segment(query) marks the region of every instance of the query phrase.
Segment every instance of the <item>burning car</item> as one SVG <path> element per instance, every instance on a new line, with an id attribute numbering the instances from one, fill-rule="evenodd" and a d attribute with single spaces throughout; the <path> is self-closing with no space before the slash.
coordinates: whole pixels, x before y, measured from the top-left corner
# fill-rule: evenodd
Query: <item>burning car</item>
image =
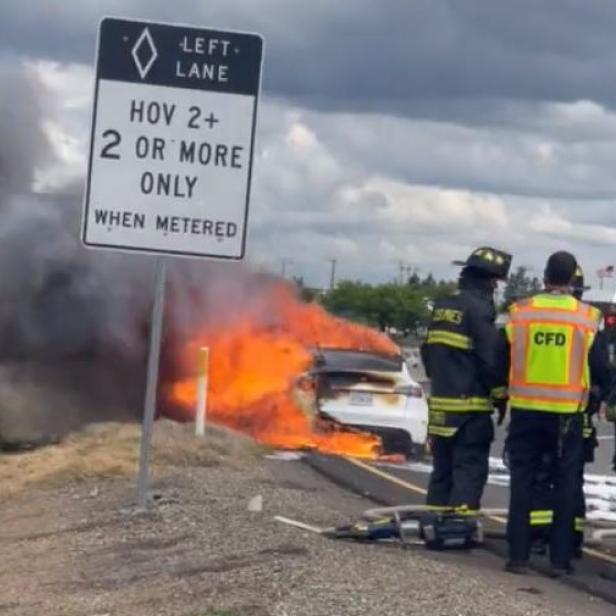
<path id="1" fill-rule="evenodd" d="M 401 453 L 409 457 L 422 457 L 427 436 L 428 410 L 427 402 L 422 388 L 411 376 L 404 358 L 400 355 L 384 354 L 354 350 L 322 349 L 315 354 L 315 363 L 310 373 L 315 382 L 317 411 L 321 415 L 338 423 L 377 435 L 382 439 L 384 452 L 389 453 Z"/>
<path id="2" fill-rule="evenodd" d="M 382 441 L 376 433 L 385 434 L 388 447 L 397 445 L 407 453 L 423 443 L 426 431 L 426 410 L 422 392 L 409 376 L 398 346 L 385 334 L 369 327 L 331 315 L 320 304 L 303 302 L 298 296 L 296 287 L 273 277 L 259 279 L 258 286 L 250 276 L 247 280 L 235 279 L 237 284 L 250 289 L 250 295 L 232 311 L 226 303 L 214 312 L 198 302 L 199 293 L 191 294 L 191 319 L 184 310 L 177 322 L 182 325 L 167 339 L 166 366 L 163 372 L 164 414 L 175 419 L 193 421 L 197 397 L 197 359 L 199 347 L 206 346 L 209 350 L 207 407 L 208 421 L 242 432 L 259 442 L 278 449 L 306 450 L 373 460 L 382 454 Z M 328 392 L 337 387 L 330 367 L 352 379 L 355 372 L 360 383 L 363 375 L 363 396 L 372 395 L 372 402 L 355 408 L 356 414 L 343 413 L 342 400 L 327 402 Z M 339 358 L 365 357 L 364 362 L 342 362 L 332 365 L 334 351 L 318 351 L 315 364 L 315 349 L 359 349 L 363 352 L 340 352 Z M 236 287 L 237 298 L 248 292 Z M 211 292 L 202 296 L 210 298 L 217 294 Z M 317 404 L 317 388 L 322 396 Z M 224 285 L 229 286 L 229 277 L 225 277 Z M 376 363 L 366 364 L 369 357 Z M 355 429 L 354 424 L 367 430 Z"/>

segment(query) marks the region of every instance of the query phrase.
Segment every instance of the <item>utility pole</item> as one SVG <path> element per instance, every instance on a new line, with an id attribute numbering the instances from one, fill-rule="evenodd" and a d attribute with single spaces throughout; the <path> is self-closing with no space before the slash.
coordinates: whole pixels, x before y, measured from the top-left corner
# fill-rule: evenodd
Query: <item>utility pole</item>
<path id="1" fill-rule="evenodd" d="M 335 286 L 336 268 L 337 260 L 335 259 L 330 259 L 331 264 L 330 283 L 330 287 L 329 285 L 330 290 L 333 290 Z"/>
<path id="2" fill-rule="evenodd" d="M 411 265 L 405 261 L 401 260 L 397 263 L 399 263 L 399 284 L 403 286 L 410 276 L 412 269 Z"/>
<path id="3" fill-rule="evenodd" d="M 412 274 L 413 270 L 413 269 L 411 265 L 407 263 L 406 265 L 405 274 L 404 283 L 407 284 Z"/>

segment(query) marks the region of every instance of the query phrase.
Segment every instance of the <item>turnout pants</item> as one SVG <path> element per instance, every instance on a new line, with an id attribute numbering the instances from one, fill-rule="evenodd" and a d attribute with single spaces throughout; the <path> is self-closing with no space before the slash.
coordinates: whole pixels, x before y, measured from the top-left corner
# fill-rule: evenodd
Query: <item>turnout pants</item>
<path id="1" fill-rule="evenodd" d="M 510 462 L 511 485 L 507 534 L 510 560 L 526 562 L 529 558 L 530 534 L 529 514 L 536 485 L 537 469 L 546 455 L 553 459 L 552 500 L 554 510 L 552 528 L 550 534 L 550 559 L 554 567 L 567 567 L 574 553 L 574 522 L 579 501 L 580 466 L 582 453 L 582 418 L 580 414 L 566 415 L 537 411 L 524 411 L 513 409 L 507 442 Z"/>
<path id="2" fill-rule="evenodd" d="M 549 541 L 549 533 L 553 519 L 553 488 L 552 484 L 554 473 L 554 461 L 550 455 L 544 454 L 541 458 L 540 465 L 536 468 L 532 489 L 531 511 L 529 519 L 531 528 L 531 541 L 535 541 L 539 542 L 543 545 Z"/>
<path id="3" fill-rule="evenodd" d="M 480 502 L 488 475 L 490 445 L 494 437 L 494 431 L 491 415 L 485 412 L 470 413 L 468 418 L 452 437 L 431 436 L 433 463 L 433 470 L 430 477 L 427 498 L 427 505 L 438 507 L 466 507 L 472 510 L 480 509 Z"/>
<path id="4" fill-rule="evenodd" d="M 530 516 L 531 532 L 531 541 L 548 542 L 553 516 L 552 491 L 552 483 L 554 474 L 553 461 L 549 455 L 544 455 L 541 464 L 536 473 L 533 488 L 532 508 Z M 576 500 L 576 515 L 574 523 L 575 533 L 575 547 L 578 554 L 583 546 L 586 508 L 585 496 L 583 488 L 584 484 L 584 473 L 585 463 L 594 462 L 594 450 L 597 446 L 596 431 L 592 425 L 587 414 L 584 419 L 584 427 L 582 453 L 579 468 L 578 494 Z M 588 427 L 588 434 L 585 432 Z"/>

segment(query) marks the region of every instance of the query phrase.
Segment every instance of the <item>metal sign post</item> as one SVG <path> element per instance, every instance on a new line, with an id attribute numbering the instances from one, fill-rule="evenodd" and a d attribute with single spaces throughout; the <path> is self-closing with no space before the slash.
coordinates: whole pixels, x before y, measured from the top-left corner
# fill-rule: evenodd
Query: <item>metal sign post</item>
<path id="1" fill-rule="evenodd" d="M 89 248 L 231 260 L 242 260 L 245 251 L 258 96 L 260 88 L 263 40 L 260 35 L 105 17 L 100 24 L 99 31 L 91 141 L 82 220 L 82 242 Z M 138 483 L 138 506 L 147 508 L 148 462 L 155 412 L 165 287 L 165 261 L 160 256 L 153 309 Z"/>
<path id="2" fill-rule="evenodd" d="M 138 479 L 138 493 L 137 504 L 140 509 L 148 509 L 148 493 L 149 459 L 154 421 L 156 412 L 156 403 L 161 342 L 162 336 L 166 279 L 166 257 L 159 257 L 157 261 L 155 291 L 152 313 L 149 351 L 147 369 L 146 391 L 142 424 L 142 434 L 141 438 Z"/>

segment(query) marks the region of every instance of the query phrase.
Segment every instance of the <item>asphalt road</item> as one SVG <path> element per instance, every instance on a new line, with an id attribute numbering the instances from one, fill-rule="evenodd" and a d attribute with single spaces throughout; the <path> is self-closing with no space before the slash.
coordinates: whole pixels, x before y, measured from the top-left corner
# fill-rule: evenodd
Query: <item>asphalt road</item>
<path id="1" fill-rule="evenodd" d="M 307 462 L 317 470 L 343 486 L 384 505 L 421 504 L 425 503 L 425 489 L 429 475 L 408 465 L 394 465 L 367 463 L 347 458 L 314 455 L 307 457 Z M 576 575 L 567 577 L 561 580 L 573 587 L 590 593 L 616 604 L 616 552 L 610 550 L 609 546 L 602 545 L 598 547 L 586 547 L 584 559 L 576 563 Z M 487 531 L 502 538 L 486 539 L 485 547 L 490 551 L 499 555 L 504 559 L 506 555 L 506 545 L 503 540 L 506 520 L 504 516 L 496 515 L 485 519 L 484 524 Z M 486 488 L 483 505 L 486 509 L 506 507 L 508 488 L 490 484 Z M 533 564 L 537 571 L 544 573 L 548 571 L 548 564 L 545 558 L 534 557 Z"/>
<path id="2" fill-rule="evenodd" d="M 474 550 L 469 552 L 447 551 L 441 552 L 425 550 L 423 546 L 412 545 L 403 550 L 394 543 L 357 543 L 337 540 L 333 546 L 340 555 L 339 573 L 333 574 L 328 568 L 328 545 L 323 545 L 318 557 L 327 576 L 327 590 L 331 597 L 340 591 L 334 578 L 350 573 L 356 577 L 344 581 L 342 600 L 355 596 L 355 605 L 368 598 L 372 601 L 379 601 L 388 614 L 486 614 L 485 601 L 498 596 L 500 614 L 511 613 L 540 614 L 544 608 L 555 614 L 583 614 L 587 616 L 614 616 L 614 606 L 543 576 L 513 576 L 502 571 L 502 558 L 486 550 Z M 300 522 L 334 524 L 342 518 L 346 524 L 357 520 L 364 510 L 374 507 L 375 503 L 332 485 L 305 465 L 298 462 L 279 462 L 272 460 L 268 466 L 279 485 L 301 491 L 311 495 L 312 508 L 321 507 L 325 504 L 336 511 L 331 513 L 332 518 L 314 519 L 314 513 L 308 510 L 302 514 Z M 413 587 L 421 587 L 422 607 L 415 601 L 406 601 L 399 613 L 392 604 L 393 599 L 404 602 L 404 598 Z M 460 584 L 473 579 L 479 579 L 479 596 L 460 594 Z M 431 571 L 429 580 L 420 577 L 422 567 L 441 567 L 440 576 Z M 353 467 L 341 459 L 333 459 L 338 469 L 344 473 Z M 323 599 L 317 589 L 312 588 L 314 595 L 321 604 Z M 294 541 L 301 541 L 305 534 L 298 530 Z M 337 612 L 333 610 L 329 614 L 347 613 L 348 609 Z M 398 574 L 403 580 L 397 585 L 396 578 Z M 365 613 L 377 613 L 367 609 Z"/>

